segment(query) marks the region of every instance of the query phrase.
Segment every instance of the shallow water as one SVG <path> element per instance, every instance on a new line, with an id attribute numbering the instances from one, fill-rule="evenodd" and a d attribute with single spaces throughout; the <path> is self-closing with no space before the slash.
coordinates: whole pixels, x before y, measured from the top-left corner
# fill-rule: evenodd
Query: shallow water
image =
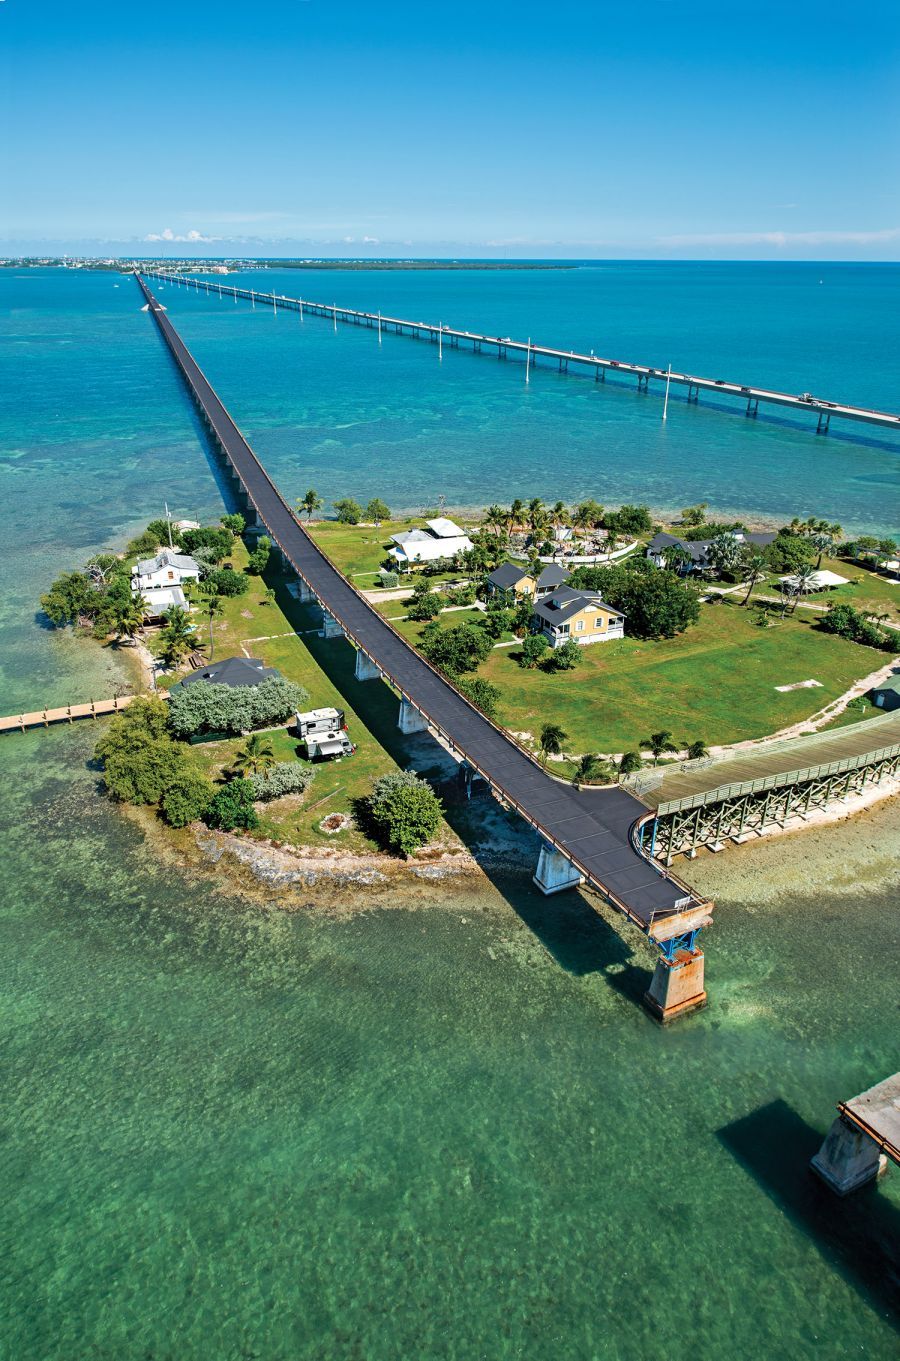
<path id="1" fill-rule="evenodd" d="M 326 890 L 306 890 L 296 916 L 262 909 L 203 872 L 155 859 L 138 827 L 97 796 L 88 760 L 95 732 L 85 724 L 0 741 L 0 996 L 4 1086 L 0 1294 L 4 1354 L 16 1360 L 365 1357 L 544 1358 L 895 1356 L 899 1264 L 886 1245 L 900 1218 L 900 1176 L 839 1206 L 805 1171 L 839 1100 L 897 1069 L 896 892 L 868 849 L 897 846 L 896 810 L 833 831 L 827 846 L 788 838 L 774 874 L 771 847 L 696 864 L 720 902 L 706 946 L 711 1009 L 662 1033 L 638 1006 L 652 960 L 637 939 L 573 895 L 545 901 L 515 880 L 466 889 L 397 888 L 395 909 L 326 919 L 314 911 Z M 318 490 L 475 501 L 524 491 L 606 494 L 586 458 L 598 428 L 608 433 L 617 499 L 651 498 L 652 476 L 683 488 L 697 449 L 696 494 L 714 500 L 717 484 L 764 504 L 781 446 L 797 458 L 835 458 L 828 477 L 870 528 L 883 523 L 885 499 L 869 482 L 897 464 L 895 452 L 823 441 L 707 412 L 672 469 L 658 453 L 659 423 L 635 397 L 541 375 L 525 399 L 513 367 L 448 356 L 430 396 L 437 358 L 426 346 L 300 326 L 254 312 L 225 319 L 202 300 L 176 300 L 171 309 L 210 375 L 288 491 Z M 6 708 L 105 693 L 123 675 L 116 655 L 35 625 L 35 599 L 50 577 L 170 504 L 178 514 L 218 514 L 222 505 L 189 408 L 128 279 L 36 272 L 19 281 L 0 271 L 0 288 L 13 298 L 2 353 L 19 386 L 3 417 L 0 476 L 15 522 L 0 544 L 0 688 Z M 515 277 L 489 276 L 482 314 L 459 277 L 341 275 L 333 284 L 339 302 L 408 301 L 400 290 L 461 288 L 458 321 L 504 315 L 516 333 Z M 547 332 L 583 343 L 572 311 L 547 313 Z M 524 280 L 548 308 L 552 277 Z M 729 474 L 713 465 L 717 439 L 734 460 Z M 883 285 L 861 307 L 861 334 Z"/>

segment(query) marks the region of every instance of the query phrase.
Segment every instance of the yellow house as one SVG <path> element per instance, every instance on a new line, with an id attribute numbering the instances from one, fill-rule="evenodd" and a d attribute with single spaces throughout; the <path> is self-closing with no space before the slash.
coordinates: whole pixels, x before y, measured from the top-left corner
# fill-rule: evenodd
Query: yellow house
<path id="1" fill-rule="evenodd" d="M 538 629 L 548 640 L 552 648 L 558 648 L 571 639 L 581 646 L 623 637 L 625 616 L 607 604 L 598 593 L 562 586 L 546 598 L 537 602 L 534 607 L 533 618 Z"/>
<path id="2" fill-rule="evenodd" d="M 513 595 L 518 599 L 528 596 L 539 600 L 548 596 L 565 583 L 569 574 L 565 569 L 555 564 L 549 564 L 543 568 L 537 578 L 511 562 L 506 562 L 490 573 L 486 579 L 488 590 L 491 595 L 501 592 Z"/>

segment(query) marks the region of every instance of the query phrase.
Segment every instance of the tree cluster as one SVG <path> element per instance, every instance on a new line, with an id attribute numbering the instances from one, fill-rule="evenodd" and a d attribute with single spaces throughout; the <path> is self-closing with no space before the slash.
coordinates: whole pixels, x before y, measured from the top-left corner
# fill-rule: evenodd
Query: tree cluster
<path id="1" fill-rule="evenodd" d="M 825 631 L 855 642 L 889 652 L 900 651 L 900 639 L 895 631 L 885 629 L 874 619 L 866 615 L 848 603 L 831 603 L 827 612 L 819 621 L 818 627 Z"/>
<path id="2" fill-rule="evenodd" d="M 391 850 L 409 856 L 434 836 L 439 826 L 443 809 L 441 803 L 428 783 L 421 779 L 412 771 L 391 773 L 374 780 L 371 793 L 365 801 L 364 814 L 379 840 Z"/>
<path id="3" fill-rule="evenodd" d="M 212 800 L 214 791 L 211 782 L 192 768 L 185 749 L 174 741 L 169 733 L 166 703 L 157 697 L 139 698 L 113 718 L 95 748 L 95 758 L 103 765 L 103 780 L 110 793 L 122 801 L 142 805 L 160 804 L 165 817 L 173 826 L 182 826 L 204 815 Z"/>
<path id="4" fill-rule="evenodd" d="M 699 620 L 700 606 L 697 591 L 674 572 L 664 569 L 655 569 L 647 559 L 641 557 L 626 565 L 582 566 L 575 569 L 568 583 L 574 587 L 600 592 L 607 603 L 625 614 L 627 631 L 630 636 L 640 638 L 671 638 Z"/>
<path id="5" fill-rule="evenodd" d="M 294 712 L 302 709 L 309 697 L 305 688 L 281 677 L 270 677 L 258 686 L 230 686 L 203 682 L 173 687 L 169 704 L 169 726 L 175 736 L 185 738 L 208 732 L 240 733 L 283 722 Z"/>

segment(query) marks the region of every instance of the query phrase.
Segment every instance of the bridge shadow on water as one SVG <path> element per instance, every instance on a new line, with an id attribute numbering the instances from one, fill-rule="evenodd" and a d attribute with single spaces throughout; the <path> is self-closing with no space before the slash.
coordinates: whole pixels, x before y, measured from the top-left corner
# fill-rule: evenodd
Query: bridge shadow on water
<path id="1" fill-rule="evenodd" d="M 812 1241 L 832 1269 L 837 1271 L 881 1317 L 887 1317 L 900 1332 L 900 1212 L 875 1183 L 842 1199 L 829 1190 L 813 1172 L 808 1163 L 821 1146 L 824 1135 L 811 1127 L 781 1098 L 718 1130 L 718 1138 L 794 1225 Z"/>
<path id="2" fill-rule="evenodd" d="M 651 972 L 636 959 L 628 940 L 629 928 L 622 922 L 623 935 L 596 910 L 590 894 L 574 890 L 546 898 L 530 881 L 540 853 L 540 840 L 512 811 L 503 811 L 486 790 L 467 798 L 456 764 L 444 747 L 425 731 L 408 737 L 398 730 L 399 699 L 386 683 L 374 681 L 359 682 L 355 676 L 356 651 L 344 638 L 324 639 L 315 631 L 322 615 L 318 607 L 299 603 L 286 588 L 293 576 L 272 575 L 268 583 L 275 587 L 279 606 L 316 663 L 374 737 L 402 769 L 413 768 L 432 783 L 443 801 L 446 820 L 490 882 L 563 970 L 576 976 L 603 973 L 610 986 L 632 1001 L 640 1001 L 648 985 Z M 495 833 L 503 840 L 500 847 L 495 842 Z"/>

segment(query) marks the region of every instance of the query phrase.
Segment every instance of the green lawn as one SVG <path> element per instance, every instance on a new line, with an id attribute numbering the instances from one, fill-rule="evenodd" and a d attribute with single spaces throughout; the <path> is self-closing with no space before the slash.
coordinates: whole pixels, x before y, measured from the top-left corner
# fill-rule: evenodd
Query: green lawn
<path id="1" fill-rule="evenodd" d="M 762 630 L 754 624 L 752 612 L 725 603 L 704 608 L 698 625 L 673 640 L 643 642 L 630 639 L 584 648 L 584 661 L 572 672 L 555 674 L 521 669 L 516 662 L 518 648 L 495 650 L 479 672 L 502 689 L 499 717 L 511 729 L 537 734 L 545 722 L 559 723 L 568 734 L 566 747 L 574 752 L 632 750 L 653 731 L 669 729 L 680 743 L 700 738 L 710 745 L 763 736 L 808 717 L 850 687 L 854 680 L 876 669 L 885 655 L 816 630 L 807 616 L 789 619 Z M 811 679 L 819 680 L 823 687 L 782 693 L 773 687 Z"/>
<path id="2" fill-rule="evenodd" d="M 308 527 L 312 535 L 343 573 L 351 578 L 359 589 L 371 589 L 378 585 L 374 578 L 386 558 L 392 535 L 410 529 L 423 527 L 426 521 L 418 516 L 409 519 L 384 522 L 377 531 L 370 525 L 351 526 L 332 521 L 314 521 Z M 430 579 L 435 582 L 444 579 L 452 579 L 456 574 L 437 574 Z M 401 585 L 407 579 L 404 574 L 401 578 Z"/>
<path id="3" fill-rule="evenodd" d="M 344 710 L 351 740 L 358 746 L 354 756 L 316 764 L 314 781 L 301 800 L 290 796 L 262 808 L 260 835 L 298 844 L 362 851 L 375 848 L 358 830 L 329 835 L 319 830 L 318 823 L 331 812 L 350 812 L 353 800 L 369 794 L 372 779 L 407 763 L 403 739 L 396 728 L 398 700 L 382 681 L 358 682 L 354 678 L 355 651 L 344 639 L 320 639 L 317 631 L 322 616 L 317 608 L 297 603 L 286 589 L 286 580 L 276 573 L 267 573 L 267 582 L 276 588 L 276 603 L 265 604 L 265 585 L 253 576 L 247 596 L 224 600 L 225 616 L 214 623 L 215 657 L 253 655 L 307 689 L 311 708 L 335 706 Z M 200 743 L 190 748 L 192 758 L 215 778 L 230 763 L 245 739 Z M 279 760 L 302 756 L 302 747 L 285 730 L 270 734 Z M 230 559 L 237 570 L 247 567 L 247 552 L 238 542 Z M 199 635 L 208 641 L 208 623 L 198 617 Z M 179 678 L 173 675 L 160 682 L 169 686 Z"/>
<path id="4" fill-rule="evenodd" d="M 822 568 L 848 578 L 848 584 L 827 591 L 810 594 L 804 601 L 825 606 L 840 601 L 849 603 L 861 611 L 888 615 L 892 623 L 900 622 L 900 583 L 893 583 L 887 578 L 860 563 L 825 557 L 822 562 Z M 762 594 L 771 596 L 778 594 L 780 581 L 776 573 L 754 588 L 753 599 Z"/>

